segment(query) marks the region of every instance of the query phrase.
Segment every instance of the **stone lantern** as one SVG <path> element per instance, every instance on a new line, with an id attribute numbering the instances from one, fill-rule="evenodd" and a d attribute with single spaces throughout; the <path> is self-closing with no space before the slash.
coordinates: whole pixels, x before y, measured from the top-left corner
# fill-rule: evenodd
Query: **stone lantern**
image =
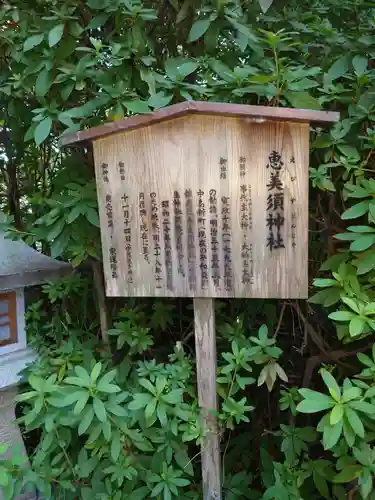
<path id="1" fill-rule="evenodd" d="M 24 315 L 25 307 L 24 288 L 59 278 L 69 273 L 71 269 L 70 265 L 56 260 L 42 254 L 20 241 L 14 241 L 5 238 L 4 233 L 0 231 L 0 443 L 9 444 L 8 451 L 9 455 L 14 447 L 20 447 L 24 450 L 23 440 L 18 426 L 15 421 L 15 404 L 16 386 L 20 379 L 19 372 L 36 359 L 36 354 L 27 344 Z M 0 214 L 0 220 L 4 217 Z"/>

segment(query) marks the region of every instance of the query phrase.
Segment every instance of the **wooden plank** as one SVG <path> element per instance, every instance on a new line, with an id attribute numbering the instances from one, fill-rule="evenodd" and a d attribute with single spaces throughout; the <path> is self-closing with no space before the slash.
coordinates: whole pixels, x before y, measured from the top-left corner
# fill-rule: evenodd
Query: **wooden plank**
<path id="1" fill-rule="evenodd" d="M 197 374 L 198 395 L 202 418 L 208 431 L 202 446 L 201 458 L 202 468 L 203 496 L 203 500 L 222 500 L 221 483 L 220 442 L 215 414 L 217 410 L 216 377 L 216 346 L 215 323 L 213 299 L 194 299 L 195 335 Z"/>
<path id="2" fill-rule="evenodd" d="M 238 117 L 273 120 L 286 120 L 300 122 L 314 122 L 325 124 L 339 121 L 340 113 L 333 111 L 322 111 L 288 108 L 246 105 L 241 104 L 219 103 L 200 101 L 185 101 L 157 110 L 150 114 L 138 115 L 122 120 L 109 122 L 89 129 L 68 134 L 62 136 L 60 142 L 62 146 L 75 144 L 89 141 L 126 130 L 130 130 L 169 120 L 190 114 L 196 113 L 212 115 L 219 115 L 229 117 Z"/>
<path id="3" fill-rule="evenodd" d="M 306 298 L 308 294 L 307 258 L 308 226 L 308 155 L 309 125 L 305 123 L 279 122 L 255 123 L 236 118 L 217 116 L 192 115 L 146 128 L 96 140 L 94 146 L 106 288 L 107 296 L 147 297 L 151 296 L 170 297 Z"/>

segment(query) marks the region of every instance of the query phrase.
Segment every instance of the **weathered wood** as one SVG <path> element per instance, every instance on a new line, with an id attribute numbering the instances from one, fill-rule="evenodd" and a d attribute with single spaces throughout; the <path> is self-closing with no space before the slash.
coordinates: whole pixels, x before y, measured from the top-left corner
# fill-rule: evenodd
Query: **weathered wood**
<path id="1" fill-rule="evenodd" d="M 61 139 L 61 145 L 71 145 L 89 141 L 125 130 L 132 130 L 138 128 L 192 114 L 200 114 L 217 115 L 229 117 L 240 117 L 253 119 L 272 120 L 284 120 L 300 122 L 316 122 L 322 125 L 338 121 L 340 116 L 338 112 L 332 111 L 322 111 L 288 108 L 247 105 L 241 104 L 219 103 L 200 101 L 186 101 L 181 103 L 176 104 L 157 110 L 152 113 L 134 116 L 123 120 L 109 122 L 86 130 L 64 135 Z"/>
<path id="2" fill-rule="evenodd" d="M 108 346 L 109 345 L 108 328 L 108 319 L 106 302 L 105 293 L 105 288 L 103 270 L 102 263 L 96 260 L 92 260 L 93 280 L 96 297 L 99 311 L 100 325 L 101 336 L 104 344 Z"/>
<path id="3" fill-rule="evenodd" d="M 305 123 L 281 122 L 253 123 L 242 119 L 217 116 L 192 115 L 140 129 L 99 139 L 94 142 L 94 148 L 107 296 L 119 296 L 285 298 L 306 298 L 308 293 L 307 259 L 308 229 L 308 153 L 309 125 Z M 267 248 L 272 224 L 272 236 L 277 237 L 277 212 L 283 248 Z M 276 169 L 269 167 L 271 155 L 281 156 Z M 270 191 L 271 179 L 277 180 L 279 184 Z M 269 199 L 273 192 L 279 199 Z"/>
<path id="4" fill-rule="evenodd" d="M 202 418 L 205 424 L 207 432 L 202 448 L 201 455 L 203 490 L 203 500 L 222 500 L 221 485 L 220 439 L 219 437 L 215 413 L 217 409 L 216 378 L 216 346 L 215 323 L 213 299 L 194 299 L 195 337 L 197 373 L 198 395 Z"/>

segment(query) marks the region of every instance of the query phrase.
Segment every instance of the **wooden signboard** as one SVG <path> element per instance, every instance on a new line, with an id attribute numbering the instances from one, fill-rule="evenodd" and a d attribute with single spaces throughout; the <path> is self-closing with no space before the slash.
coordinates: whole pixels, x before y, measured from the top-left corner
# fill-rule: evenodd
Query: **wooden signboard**
<path id="1" fill-rule="evenodd" d="M 94 147 L 107 292 L 108 296 L 221 297 L 307 297 L 308 170 L 308 141 L 309 127 L 307 123 L 273 122 L 258 124 L 231 117 L 192 115 L 95 140 Z"/>
<path id="2" fill-rule="evenodd" d="M 221 500 L 219 437 L 211 410 L 216 410 L 216 349 L 213 298 L 306 298 L 308 294 L 308 200 L 309 122 L 314 121 L 330 123 L 339 119 L 338 113 L 191 101 L 171 106 L 154 113 L 104 125 L 63 137 L 62 144 L 93 142 L 107 295 L 139 297 L 194 297 L 196 353 L 199 402 L 209 431 L 202 449 L 202 467 L 204 500 Z"/>

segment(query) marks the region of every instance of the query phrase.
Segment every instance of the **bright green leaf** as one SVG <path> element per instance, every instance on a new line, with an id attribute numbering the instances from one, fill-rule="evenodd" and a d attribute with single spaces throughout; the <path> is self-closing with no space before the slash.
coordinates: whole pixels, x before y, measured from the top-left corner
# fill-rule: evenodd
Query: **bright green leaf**
<path id="1" fill-rule="evenodd" d="M 356 252 L 360 252 L 366 250 L 372 246 L 375 242 L 375 235 L 370 234 L 372 235 L 364 235 L 360 236 L 355 240 L 351 243 L 350 248 L 351 251 Z"/>
<path id="2" fill-rule="evenodd" d="M 352 318 L 349 324 L 349 330 L 350 336 L 354 337 L 355 336 L 361 335 L 363 331 L 366 324 L 366 321 L 360 317 L 356 317 Z"/>
<path id="3" fill-rule="evenodd" d="M 338 404 L 334 406 L 330 414 L 330 423 L 331 425 L 335 425 L 337 423 L 342 419 L 344 412 L 343 406 L 339 404 Z"/>
<path id="4" fill-rule="evenodd" d="M 336 321 L 349 321 L 354 317 L 355 317 L 354 313 L 353 313 L 349 311 L 338 311 L 331 313 L 328 317 Z"/>
<path id="5" fill-rule="evenodd" d="M 339 420 L 335 425 L 326 425 L 323 432 L 323 442 L 324 448 L 325 450 L 332 449 L 337 443 L 341 435 L 343 426 L 343 420 Z"/>
<path id="6" fill-rule="evenodd" d="M 335 379 L 330 372 L 325 369 L 322 369 L 320 373 L 327 388 L 332 389 L 339 399 L 341 398 L 341 392 L 340 388 Z"/>
<path id="7" fill-rule="evenodd" d="M 353 430 L 359 437 L 364 438 L 364 427 L 360 418 L 356 412 L 349 407 L 347 405 L 345 408 L 345 414 L 350 425 Z"/>
<path id="8" fill-rule="evenodd" d="M 369 201 L 365 200 L 367 201 L 364 201 L 354 205 L 348 209 L 342 214 L 341 218 L 344 220 L 354 219 L 360 217 L 369 211 Z"/>

